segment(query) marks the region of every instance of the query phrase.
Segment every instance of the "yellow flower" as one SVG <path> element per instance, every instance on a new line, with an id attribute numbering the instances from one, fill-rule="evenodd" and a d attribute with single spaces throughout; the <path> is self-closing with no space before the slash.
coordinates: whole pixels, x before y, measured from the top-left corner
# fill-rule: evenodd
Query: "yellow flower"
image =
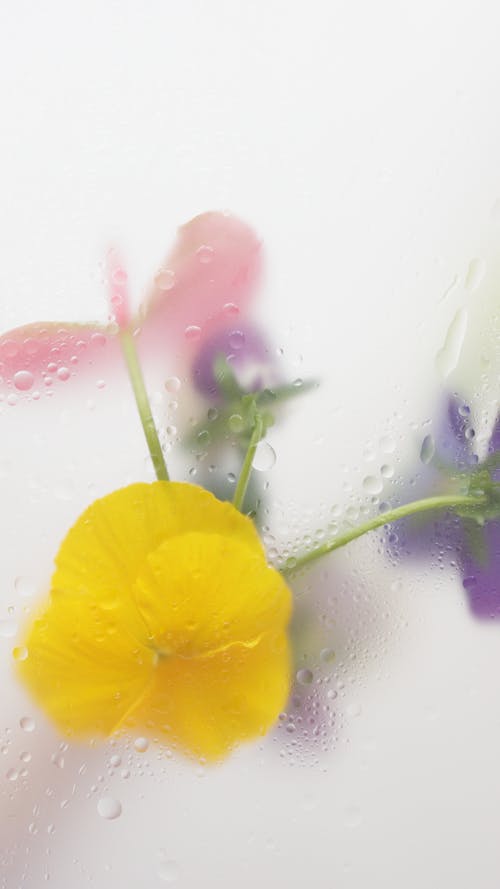
<path id="1" fill-rule="evenodd" d="M 133 484 L 96 501 L 83 513 L 66 536 L 57 555 L 49 601 L 29 629 L 25 643 L 29 655 L 17 667 L 38 703 L 65 733 L 79 737 L 108 734 L 127 726 L 166 741 L 187 753 L 212 760 L 222 757 L 239 741 L 266 733 L 287 700 L 290 678 L 290 658 L 286 631 L 291 605 L 290 593 L 280 574 L 267 565 L 261 542 L 251 520 L 199 487 L 180 483 Z"/>

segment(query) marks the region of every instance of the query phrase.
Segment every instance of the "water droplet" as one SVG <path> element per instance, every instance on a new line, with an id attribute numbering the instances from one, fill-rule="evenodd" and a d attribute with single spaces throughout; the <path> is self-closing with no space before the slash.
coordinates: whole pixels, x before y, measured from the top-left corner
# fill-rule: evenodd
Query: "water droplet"
<path id="1" fill-rule="evenodd" d="M 298 671 L 296 675 L 297 680 L 301 685 L 306 686 L 311 685 L 313 681 L 314 677 L 313 673 L 310 669 L 304 668 Z"/>
<path id="2" fill-rule="evenodd" d="M 245 335 L 242 331 L 234 330 L 229 335 L 228 341 L 230 348 L 236 351 L 242 349 L 245 343 Z"/>
<path id="3" fill-rule="evenodd" d="M 210 434 L 207 430 L 203 430 L 197 435 L 196 448 L 197 453 L 203 453 L 210 444 L 211 440 Z"/>
<path id="4" fill-rule="evenodd" d="M 258 443 L 252 463 L 252 466 L 255 470 L 264 472 L 272 469 L 276 462 L 276 454 L 273 448 L 267 441 L 263 440 Z"/>
<path id="5" fill-rule="evenodd" d="M 335 659 L 335 652 L 333 648 L 328 648 L 328 647 L 321 650 L 320 654 L 320 658 L 323 663 L 332 663 Z"/>
<path id="6" fill-rule="evenodd" d="M 119 755 L 115 754 L 110 757 L 110 765 L 113 767 L 118 767 L 121 763 L 121 758 Z"/>
<path id="7" fill-rule="evenodd" d="M 10 406 L 14 406 L 18 403 L 18 399 L 17 395 L 13 394 L 9 394 L 7 398 L 7 404 Z"/>
<path id="8" fill-rule="evenodd" d="M 174 287 L 175 281 L 175 273 L 171 270 L 167 269 L 163 269 L 156 275 L 155 282 L 160 291 L 165 292 L 169 291 Z"/>
<path id="9" fill-rule="evenodd" d="M 4 620 L 0 620 L 0 638 L 12 638 L 17 635 L 18 629 L 18 624 L 13 620 L 6 619 Z"/>
<path id="10" fill-rule="evenodd" d="M 66 367 L 60 367 L 57 371 L 57 376 L 60 381 L 67 381 L 70 377 L 70 370 Z"/>
<path id="11" fill-rule="evenodd" d="M 466 333 L 468 316 L 465 308 L 461 307 L 456 313 L 448 328 L 443 346 L 438 352 L 436 358 L 436 367 L 440 375 L 443 379 L 447 378 L 457 365 Z"/>
<path id="12" fill-rule="evenodd" d="M 201 335 L 201 328 L 197 325 L 188 325 L 185 329 L 184 336 L 185 334 L 185 339 L 191 342 L 199 340 Z"/>
<path id="13" fill-rule="evenodd" d="M 389 479 L 393 478 L 394 474 L 394 468 L 392 465 L 388 464 L 383 464 L 380 470 L 381 474 L 384 478 Z"/>
<path id="14" fill-rule="evenodd" d="M 19 772 L 15 769 L 11 768 L 7 771 L 6 775 L 7 779 L 13 782 L 17 780 L 19 776 Z"/>
<path id="15" fill-rule="evenodd" d="M 126 283 L 128 278 L 127 274 L 125 270 L 121 268 L 118 268 L 113 271 L 112 275 L 112 279 L 113 283 L 120 286 Z"/>
<path id="16" fill-rule="evenodd" d="M 213 248 L 206 245 L 202 245 L 197 249 L 196 254 L 200 263 L 206 264 L 212 262 L 215 252 Z"/>
<path id="17" fill-rule="evenodd" d="M 14 659 L 18 661 L 23 661 L 27 659 L 28 655 L 28 649 L 24 646 L 18 646 L 13 648 L 12 653 Z"/>
<path id="18" fill-rule="evenodd" d="M 229 428 L 232 433 L 237 433 L 241 432 L 244 427 L 244 422 L 243 417 L 239 414 L 233 414 L 229 417 L 228 424 Z"/>
<path id="19" fill-rule="evenodd" d="M 24 751 L 20 753 L 20 757 L 21 761 L 26 763 L 31 761 L 32 757 L 31 755 L 28 751 Z"/>
<path id="20" fill-rule="evenodd" d="M 240 311 L 239 307 L 233 302 L 228 302 L 223 306 L 223 310 L 224 314 L 228 316 L 233 317 L 238 315 Z"/>
<path id="21" fill-rule="evenodd" d="M 389 454 L 394 452 L 396 448 L 396 442 L 394 438 L 391 434 L 385 434 L 380 440 L 380 444 L 381 450 L 385 453 Z"/>
<path id="22" fill-rule="evenodd" d="M 423 439 L 420 451 L 420 459 L 423 464 L 429 464 L 432 460 L 434 456 L 435 452 L 435 443 L 432 435 L 428 434 Z"/>
<path id="23" fill-rule="evenodd" d="M 368 494 L 372 495 L 376 495 L 380 494 L 383 488 L 383 484 L 381 479 L 371 475 L 364 478 L 362 484 L 363 488 Z"/>
<path id="24" fill-rule="evenodd" d="M 106 384 L 105 380 L 101 379 L 99 379 L 96 383 L 97 388 L 100 389 L 104 389 L 106 385 Z"/>
<path id="25" fill-rule="evenodd" d="M 15 590 L 18 595 L 23 598 L 28 598 L 34 596 L 36 592 L 36 586 L 32 580 L 24 576 L 19 576 L 15 578 L 14 585 Z"/>
<path id="26" fill-rule="evenodd" d="M 34 381 L 34 377 L 32 373 L 26 370 L 24 371 L 19 371 L 14 374 L 13 380 L 15 388 L 21 391 L 26 391 L 32 388 Z"/>
<path id="27" fill-rule="evenodd" d="M 100 798 L 97 804 L 97 810 L 99 815 L 103 818 L 109 820 L 113 820 L 119 817 L 122 812 L 122 806 L 120 801 L 110 796 Z"/>
<path id="28" fill-rule="evenodd" d="M 172 376 L 167 379 L 164 384 L 166 391 L 170 392 L 170 393 L 174 394 L 178 392 L 181 386 L 181 382 L 179 378 Z"/>
<path id="29" fill-rule="evenodd" d="M 149 746 L 149 742 L 147 738 L 143 737 L 138 737 L 134 742 L 134 749 L 138 752 L 142 753 L 146 752 Z"/>
<path id="30" fill-rule="evenodd" d="M 21 729 L 27 732 L 32 732 L 35 728 L 35 721 L 30 717 L 22 717 L 19 722 Z"/>
<path id="31" fill-rule="evenodd" d="M 58 752 L 58 753 L 52 755 L 51 760 L 52 763 L 58 768 L 63 769 L 64 767 L 65 762 L 64 758 L 62 754 Z"/>
<path id="32" fill-rule="evenodd" d="M 106 338 L 103 333 L 96 332 L 91 335 L 91 343 L 96 344 L 102 347 L 106 346 Z"/>
<path id="33" fill-rule="evenodd" d="M 465 279 L 465 287 L 469 292 L 473 292 L 478 288 L 482 281 L 486 270 L 486 264 L 484 260 L 480 258 L 474 258 L 470 261 Z"/>

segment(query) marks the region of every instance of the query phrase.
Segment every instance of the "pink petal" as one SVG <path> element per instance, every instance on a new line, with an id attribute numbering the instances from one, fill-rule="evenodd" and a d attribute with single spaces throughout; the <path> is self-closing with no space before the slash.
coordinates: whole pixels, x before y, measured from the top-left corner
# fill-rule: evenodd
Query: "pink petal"
<path id="1" fill-rule="evenodd" d="M 164 351 L 166 346 L 173 346 L 182 354 L 191 354 L 205 338 L 246 310 L 250 302 L 261 268 L 260 243 L 252 229 L 236 218 L 219 212 L 208 212 L 196 217 L 180 228 L 176 245 L 156 276 L 154 285 L 141 315 L 145 318 L 141 340 L 148 349 Z"/>
<path id="2" fill-rule="evenodd" d="M 108 251 L 107 258 L 107 271 L 109 286 L 110 309 L 112 317 L 122 330 L 129 326 L 131 318 L 128 288 L 128 276 L 121 259 L 117 250 L 113 248 Z"/>
<path id="3" fill-rule="evenodd" d="M 0 399 L 14 405 L 19 399 L 34 400 L 39 398 L 41 393 L 51 391 L 71 380 L 88 377 L 88 370 L 92 369 L 96 379 L 117 359 L 119 348 L 117 337 L 112 334 L 110 329 L 94 325 L 80 325 L 72 323 L 38 322 L 14 329 L 0 336 Z"/>

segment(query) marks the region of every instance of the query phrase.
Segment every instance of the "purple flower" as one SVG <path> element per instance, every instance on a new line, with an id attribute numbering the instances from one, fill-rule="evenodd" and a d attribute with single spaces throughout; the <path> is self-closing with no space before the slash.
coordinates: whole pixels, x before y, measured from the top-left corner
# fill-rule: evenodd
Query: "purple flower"
<path id="1" fill-rule="evenodd" d="M 399 523 L 394 537 L 396 554 L 400 557 L 420 558 L 424 556 L 455 564 L 461 576 L 471 613 L 478 619 L 500 619 L 500 518 L 491 518 L 481 525 L 474 519 L 461 517 L 452 512 L 440 512 L 404 520 Z M 447 399 L 435 440 L 427 436 L 422 447 L 422 458 L 426 469 L 419 484 L 413 490 L 413 496 L 424 497 L 443 489 L 443 483 L 460 474 L 477 472 L 482 467 L 473 451 L 474 431 L 468 406 L 455 395 Z M 500 450 L 500 418 L 499 414 L 488 447 L 488 457 Z M 493 481 L 500 481 L 500 469 L 492 468 L 491 475 Z"/>
<path id="2" fill-rule="evenodd" d="M 192 375 L 195 386 L 204 395 L 215 400 L 224 397 L 222 381 L 217 369 L 218 362 L 222 359 L 227 364 L 241 389 L 246 392 L 255 392 L 272 385 L 277 381 L 273 373 L 271 351 L 260 333 L 253 327 L 236 323 L 216 332 L 204 342 L 194 360 L 192 367 Z"/>

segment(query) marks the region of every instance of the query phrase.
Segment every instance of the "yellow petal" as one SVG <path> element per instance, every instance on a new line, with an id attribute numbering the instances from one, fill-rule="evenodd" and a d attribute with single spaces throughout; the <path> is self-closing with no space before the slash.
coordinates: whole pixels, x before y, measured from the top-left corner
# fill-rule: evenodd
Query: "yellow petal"
<path id="1" fill-rule="evenodd" d="M 142 696 L 152 681 L 156 656 L 153 651 L 140 645 L 123 619 L 123 610 L 103 609 L 93 596 L 67 592 L 52 594 L 47 608 L 34 622 L 25 641 L 28 652 L 27 659 L 18 663 L 18 670 L 36 700 L 64 733 L 85 736 L 93 734 L 110 734 Z"/>
<path id="2" fill-rule="evenodd" d="M 267 566 L 262 545 L 251 521 L 203 490 L 192 485 L 158 482 L 129 486 L 97 501 L 82 514 L 64 540 L 57 556 L 49 603 L 32 625 L 24 641 L 29 657 L 18 663 L 19 672 L 40 705 L 64 732 L 80 736 L 112 733 L 133 714 L 134 725 L 144 730 L 168 725 L 168 736 L 182 748 L 201 757 L 218 758 L 239 740 L 264 732 L 276 718 L 289 688 L 289 657 L 285 631 L 290 609 L 290 592 L 279 574 Z"/>
<path id="3" fill-rule="evenodd" d="M 222 758 L 240 741 L 264 735 L 276 720 L 286 701 L 290 679 L 290 654 L 286 633 L 267 633 L 253 648 L 236 645 L 214 655 L 190 659 L 168 657 L 161 660 L 156 671 L 154 684 L 136 710 L 130 713 L 127 723 L 178 748 L 183 752 L 212 761 Z"/>
<path id="4" fill-rule="evenodd" d="M 267 565 L 261 551 L 222 534 L 191 533 L 166 540 L 147 557 L 143 572 L 136 582 L 136 600 L 156 648 L 167 655 L 175 653 L 190 657 L 215 651 L 237 642 L 254 644 L 263 633 L 284 629 L 290 616 L 290 593 L 280 574 Z"/>
<path id="5" fill-rule="evenodd" d="M 220 502 L 210 493 L 194 485 L 168 482 L 156 482 L 151 484 L 135 484 L 116 491 L 94 502 L 80 517 L 68 533 L 59 551 L 51 586 L 53 590 L 84 594 L 91 593 L 100 603 L 125 608 L 130 631 L 143 641 L 145 629 L 138 612 L 130 609 L 133 598 L 133 582 L 143 569 L 147 556 L 169 538 L 187 532 L 219 533 L 248 543 L 254 550 L 262 552 L 262 545 L 252 522 L 227 503 Z"/>

